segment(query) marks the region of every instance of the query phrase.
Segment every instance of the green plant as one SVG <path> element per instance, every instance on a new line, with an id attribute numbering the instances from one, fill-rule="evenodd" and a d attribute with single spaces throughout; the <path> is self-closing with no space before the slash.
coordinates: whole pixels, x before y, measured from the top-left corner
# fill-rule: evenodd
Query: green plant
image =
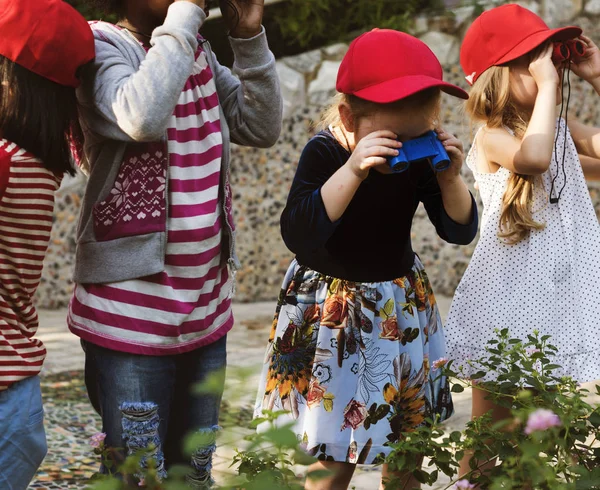
<path id="1" fill-rule="evenodd" d="M 549 343 L 550 338 L 535 332 L 524 341 L 510 338 L 508 330 L 502 330 L 490 341 L 485 354 L 479 359 L 470 361 L 465 368 L 455 369 L 452 362 L 442 359 L 433 363 L 433 368 L 442 376 L 449 376 L 453 381 L 453 393 L 462 392 L 466 386 L 474 386 L 486 392 L 495 403 L 510 410 L 511 418 L 495 423 L 489 414 L 470 421 L 463 432 L 456 431 L 449 433 L 435 419 L 406 433 L 396 442 L 390 444 L 390 454 L 378 462 L 388 464 L 392 471 L 413 474 L 416 479 L 425 484 L 434 484 L 443 473 L 453 481 L 445 488 L 486 488 L 490 490 L 523 489 L 538 490 L 588 490 L 600 488 L 600 409 L 591 405 L 585 398 L 590 394 L 569 377 L 560 375 L 561 367 L 552 361 L 557 349 Z M 231 466 L 237 468 L 237 474 L 233 475 L 218 488 L 222 490 L 303 489 L 302 478 L 294 471 L 308 466 L 316 460 L 305 454 L 291 426 L 277 423 L 283 412 L 266 412 L 249 426 L 241 448 L 238 432 L 228 439 L 226 427 L 219 444 L 236 448 Z M 148 489 L 178 490 L 182 488 L 185 470 L 170 472 L 167 480 L 160 482 L 152 468 L 139 469 L 140 455 L 135 455 L 127 459 L 121 471 L 128 475 L 141 475 Z M 94 490 L 117 490 L 135 488 L 109 476 L 92 483 Z M 472 453 L 471 472 L 458 479 L 458 463 L 467 451 Z M 238 384 L 233 391 L 241 395 L 251 373 L 247 372 L 229 378 Z M 236 425 L 244 418 L 234 411 L 227 411 L 223 425 Z M 401 488 L 398 479 L 392 478 L 385 483 L 388 490 Z M 483 466 L 498 459 L 499 464 L 485 472 L 480 471 Z M 201 390 L 211 390 L 214 384 L 209 380 Z M 324 475 L 320 472 L 308 476 L 319 479 Z M 596 393 L 600 396 L 600 387 L 596 387 Z M 191 440 L 191 447 L 199 442 Z M 424 456 L 427 463 L 420 464 Z"/>
<path id="2" fill-rule="evenodd" d="M 358 31 L 364 31 L 374 27 L 407 30 L 411 24 L 415 13 L 438 5 L 438 0 L 370 0 L 366 1 L 346 0 L 286 0 L 276 17 L 285 38 L 296 41 L 302 46 L 307 46 L 315 39 L 340 40 L 346 40 Z"/>
<path id="3" fill-rule="evenodd" d="M 110 22 L 115 22 L 118 20 L 113 16 L 108 16 L 95 7 L 94 2 L 90 0 L 66 0 L 69 4 L 76 8 L 87 20 L 102 20 Z"/>

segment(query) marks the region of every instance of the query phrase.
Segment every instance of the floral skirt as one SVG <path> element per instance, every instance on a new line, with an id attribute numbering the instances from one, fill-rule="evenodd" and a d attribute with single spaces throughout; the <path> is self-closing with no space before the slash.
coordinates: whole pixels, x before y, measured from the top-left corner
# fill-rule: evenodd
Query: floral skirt
<path id="1" fill-rule="evenodd" d="M 288 414 L 278 419 L 279 426 L 294 421 L 294 429 L 306 450 L 321 460 L 366 464 L 377 463 L 391 451 L 389 444 L 397 441 L 406 433 L 434 418 L 445 420 L 454 412 L 447 378 L 440 375 L 437 360 L 445 357 L 445 343 L 442 323 L 428 278 L 419 259 L 415 257 L 415 265 L 408 275 L 393 281 L 370 283 L 351 282 L 324 275 L 293 262 L 287 272 L 280 295 L 267 349 L 254 415 L 259 418 L 264 410 L 286 410 Z"/>

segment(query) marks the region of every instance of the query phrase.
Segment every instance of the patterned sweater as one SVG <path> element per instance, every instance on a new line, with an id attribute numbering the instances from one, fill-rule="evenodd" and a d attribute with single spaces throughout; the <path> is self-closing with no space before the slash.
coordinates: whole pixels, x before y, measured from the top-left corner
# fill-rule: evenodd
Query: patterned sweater
<path id="1" fill-rule="evenodd" d="M 53 219 L 54 195 L 61 181 L 42 166 L 41 162 L 28 152 L 5 140 L 0 140 L 0 391 L 21 380 L 39 374 L 47 352 L 42 342 L 34 338 L 38 327 L 38 316 L 33 303 L 33 297 L 40 281 L 44 258 L 49 242 Z"/>

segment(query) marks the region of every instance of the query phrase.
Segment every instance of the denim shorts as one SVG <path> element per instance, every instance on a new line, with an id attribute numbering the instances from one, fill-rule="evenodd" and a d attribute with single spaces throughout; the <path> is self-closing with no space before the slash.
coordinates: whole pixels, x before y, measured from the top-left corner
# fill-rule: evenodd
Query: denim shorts
<path id="1" fill-rule="evenodd" d="M 47 452 L 47 444 L 43 421 L 44 416 L 41 393 L 39 376 L 34 376 L 11 385 L 7 390 L 0 391 L 0 490 L 25 490 L 28 486 L 42 462 Z"/>
<path id="2" fill-rule="evenodd" d="M 226 335 L 213 343 L 184 354 L 157 356 L 138 355 L 115 351 L 82 341 L 86 356 L 85 371 L 86 384 L 90 401 L 102 418 L 102 431 L 106 434 L 105 445 L 111 448 L 112 459 L 118 465 L 126 455 L 134 452 L 141 447 L 155 446 L 157 453 L 153 455 L 160 475 L 172 465 L 191 465 L 195 471 L 192 488 L 207 488 L 211 479 L 211 463 L 214 444 L 201 448 L 191 456 L 183 451 L 183 442 L 186 435 L 196 431 L 214 433 L 217 428 L 222 389 L 222 384 L 217 393 L 205 394 L 193 393 L 193 387 L 206 379 L 209 375 L 223 372 L 226 365 Z M 99 471 L 106 474 L 109 470 L 104 464 Z"/>

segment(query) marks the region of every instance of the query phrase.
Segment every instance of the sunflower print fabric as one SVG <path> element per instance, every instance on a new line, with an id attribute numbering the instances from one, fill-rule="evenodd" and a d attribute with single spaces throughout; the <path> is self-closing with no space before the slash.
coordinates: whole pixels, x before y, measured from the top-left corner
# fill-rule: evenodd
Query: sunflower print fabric
<path id="1" fill-rule="evenodd" d="M 373 283 L 350 282 L 323 275 L 293 262 L 287 273 L 281 290 L 268 344 L 255 411 L 255 417 L 261 416 L 263 410 L 284 410 L 289 413 L 278 420 L 282 425 L 294 421 L 294 429 L 307 452 L 323 460 L 363 464 L 375 463 L 390 452 L 388 442 L 396 442 L 406 433 L 436 417 L 443 421 L 452 414 L 453 408 L 448 382 L 431 364 L 445 356 L 444 335 L 440 317 L 427 275 L 417 257 L 410 275 L 392 281 Z"/>

